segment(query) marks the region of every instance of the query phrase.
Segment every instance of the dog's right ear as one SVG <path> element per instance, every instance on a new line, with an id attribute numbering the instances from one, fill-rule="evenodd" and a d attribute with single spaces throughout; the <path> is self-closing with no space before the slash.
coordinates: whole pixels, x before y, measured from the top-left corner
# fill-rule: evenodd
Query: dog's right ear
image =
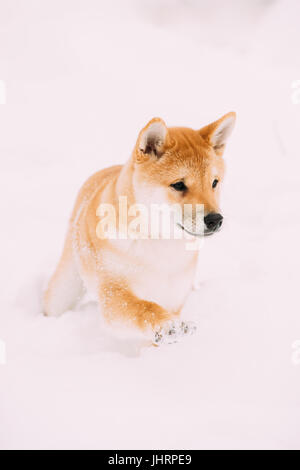
<path id="1" fill-rule="evenodd" d="M 164 121 L 160 118 L 153 118 L 142 130 L 139 134 L 136 147 L 137 155 L 142 160 L 146 157 L 153 157 L 159 158 L 163 154 L 164 146 L 166 142 L 168 131 L 167 127 Z"/>
<path id="2" fill-rule="evenodd" d="M 213 148 L 217 155 L 222 155 L 224 151 L 225 145 L 234 127 L 236 118 L 236 112 L 230 112 L 225 115 L 216 121 L 204 127 L 199 131 L 204 140 L 208 142 Z"/>

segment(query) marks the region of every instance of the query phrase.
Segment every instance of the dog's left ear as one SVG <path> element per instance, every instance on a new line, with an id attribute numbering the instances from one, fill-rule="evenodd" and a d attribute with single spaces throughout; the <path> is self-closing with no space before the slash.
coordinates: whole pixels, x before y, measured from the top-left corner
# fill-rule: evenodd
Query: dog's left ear
<path id="1" fill-rule="evenodd" d="M 137 150 L 140 157 L 154 157 L 158 158 L 162 155 L 166 141 L 168 130 L 166 125 L 164 121 L 160 118 L 154 118 L 143 128 L 138 137 L 137 144 Z"/>
<path id="2" fill-rule="evenodd" d="M 230 112 L 222 117 L 218 120 L 204 127 L 199 131 L 201 135 L 206 142 L 213 147 L 217 155 L 222 155 L 224 151 L 225 145 L 234 127 L 236 118 L 236 112 Z"/>

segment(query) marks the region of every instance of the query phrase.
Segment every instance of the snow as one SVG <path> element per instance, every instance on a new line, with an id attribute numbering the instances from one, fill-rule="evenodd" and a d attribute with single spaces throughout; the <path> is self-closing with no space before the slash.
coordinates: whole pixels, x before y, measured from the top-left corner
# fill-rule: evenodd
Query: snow
<path id="1" fill-rule="evenodd" d="M 0 448 L 121 448 L 206 448 L 300 448 L 300 327 L 299 304 L 300 168 L 298 146 L 300 115 L 299 90 L 299 2 L 293 0 L 228 2 L 206 1 L 140 1 L 55 0 L 50 2 L 3 0 L 0 7 L 0 80 L 5 81 L 6 103 L 0 106 L 1 198 L 1 275 L 0 346 L 6 353 L 6 365 L 0 363 Z M 199 290 L 193 292 L 185 308 L 185 317 L 198 322 L 197 334 L 178 344 L 148 349 L 141 338 L 126 339 L 105 328 L 94 301 L 90 300 L 59 318 L 43 318 L 40 301 L 42 290 L 57 261 L 75 195 L 83 181 L 97 169 L 127 160 L 140 129 L 154 116 L 161 116 L 168 125 L 202 126 L 232 110 L 237 112 L 237 123 L 226 152 L 227 172 L 223 201 L 224 229 L 203 243 L 199 268 Z"/>

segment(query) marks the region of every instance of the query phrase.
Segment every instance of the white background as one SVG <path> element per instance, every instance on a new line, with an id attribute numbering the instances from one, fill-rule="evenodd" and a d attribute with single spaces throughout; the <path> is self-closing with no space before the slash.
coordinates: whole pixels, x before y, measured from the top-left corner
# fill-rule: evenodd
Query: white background
<path id="1" fill-rule="evenodd" d="M 299 161 L 300 93 L 291 83 L 300 79 L 300 6 L 298 0 L 123 0 L 117 1 L 83 0 L 0 0 L 0 79 L 6 82 L 7 104 L 0 106 L 0 140 L 1 286 L 0 337 L 6 344 L 7 364 L 0 366 L 0 448 L 300 448 L 300 329 L 299 306 L 300 171 Z M 43 288 L 57 261 L 72 206 L 80 185 L 93 171 L 128 159 L 139 130 L 151 117 L 160 116 L 169 124 L 199 128 L 232 109 L 238 113 L 237 125 L 226 152 L 227 174 L 223 198 L 224 228 L 218 235 L 207 240 L 201 254 L 199 270 L 200 290 L 192 294 L 185 308 L 185 315 L 198 321 L 198 335 L 178 344 L 161 348 L 145 348 L 142 343 L 114 337 L 103 326 L 96 304 L 91 301 L 57 319 L 42 317 L 40 300 Z"/>

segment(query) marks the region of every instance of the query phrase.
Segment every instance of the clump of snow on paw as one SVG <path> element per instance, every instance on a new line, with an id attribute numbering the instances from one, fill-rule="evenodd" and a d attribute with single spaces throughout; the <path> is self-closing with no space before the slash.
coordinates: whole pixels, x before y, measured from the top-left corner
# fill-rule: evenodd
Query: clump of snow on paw
<path id="1" fill-rule="evenodd" d="M 185 337 L 189 336 L 195 333 L 197 328 L 195 322 L 189 322 L 178 320 L 173 320 L 167 322 L 162 326 L 155 331 L 154 336 L 153 342 L 155 345 L 170 344 L 175 343 L 179 341 Z"/>

